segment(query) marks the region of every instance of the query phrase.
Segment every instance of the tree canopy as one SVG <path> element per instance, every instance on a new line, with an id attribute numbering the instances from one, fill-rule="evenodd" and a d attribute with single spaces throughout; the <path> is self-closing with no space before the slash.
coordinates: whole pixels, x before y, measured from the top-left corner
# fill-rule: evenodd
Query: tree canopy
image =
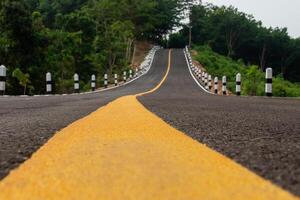
<path id="1" fill-rule="evenodd" d="M 145 40 L 159 43 L 174 27 L 178 25 L 185 9 L 192 4 L 193 0 L 53 0 L 2 0 L 0 10 L 0 63 L 6 66 L 10 75 L 17 68 L 25 74 L 29 74 L 32 87 L 31 94 L 37 94 L 45 92 L 45 82 L 44 77 L 46 72 L 52 72 L 57 92 L 66 92 L 72 83 L 71 79 L 74 73 L 79 73 L 82 81 L 87 85 L 92 72 L 101 76 L 105 73 L 117 72 L 127 68 L 131 60 L 135 40 Z M 21 94 L 23 89 L 16 78 L 8 77 L 8 94 Z"/>
<path id="2" fill-rule="evenodd" d="M 265 28 L 260 21 L 255 20 L 253 16 L 244 13 L 239 11 L 235 8 L 222 6 L 220 7 L 210 4 L 200 5 L 195 5 L 190 8 L 190 24 L 192 27 L 192 42 L 196 45 L 209 45 L 213 50 L 217 52 L 235 59 L 243 59 L 246 64 L 252 64 L 259 65 L 263 71 L 268 67 L 273 67 L 275 74 L 280 74 L 286 79 L 295 82 L 300 82 L 300 68 L 299 64 L 300 58 L 300 39 L 294 39 L 289 36 L 286 28 Z M 174 45 L 183 43 L 187 44 L 189 31 L 189 27 L 184 27 L 181 31 L 170 37 L 171 39 L 170 44 Z"/>
<path id="3" fill-rule="evenodd" d="M 236 59 L 243 59 L 246 64 L 257 64 L 263 70 L 267 67 L 272 67 L 276 74 L 281 74 L 286 79 L 296 82 L 300 82 L 300 70 L 298 64 L 300 60 L 300 39 L 291 39 L 285 28 L 269 28 L 263 27 L 261 22 L 257 21 L 250 15 L 243 13 L 232 7 L 218 7 L 210 4 L 206 5 L 199 4 L 198 0 L 0 0 L 0 64 L 4 64 L 8 69 L 7 94 L 23 94 L 23 88 L 17 79 L 12 76 L 13 70 L 18 69 L 29 76 L 32 88 L 28 90 L 29 94 L 39 94 L 45 92 L 45 74 L 51 71 L 55 85 L 56 92 L 68 92 L 72 87 L 72 78 L 75 73 L 79 73 L 83 84 L 88 85 L 92 74 L 96 74 L 101 78 L 105 72 L 111 74 L 128 68 L 133 56 L 135 41 L 140 40 L 145 40 L 155 43 L 161 43 L 174 28 L 179 26 L 182 19 L 189 13 L 192 29 L 193 44 L 208 44 L 213 50 Z M 170 36 L 170 44 L 177 47 L 187 44 L 189 28 L 185 26 L 180 32 Z"/>

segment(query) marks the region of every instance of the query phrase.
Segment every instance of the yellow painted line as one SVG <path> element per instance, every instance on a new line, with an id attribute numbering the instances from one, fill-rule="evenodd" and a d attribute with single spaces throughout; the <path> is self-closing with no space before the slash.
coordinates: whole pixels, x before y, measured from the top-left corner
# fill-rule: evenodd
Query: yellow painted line
<path id="1" fill-rule="evenodd" d="M 163 78 L 159 84 L 154 88 L 149 91 L 135 95 L 137 96 L 141 96 L 152 93 L 158 90 L 165 81 L 167 78 L 170 71 L 171 65 L 171 56 L 172 50 L 169 50 L 168 59 L 168 65 L 167 70 Z"/>
<path id="2" fill-rule="evenodd" d="M 287 200 L 298 199 L 287 192 L 247 170 L 233 161 L 190 138 L 181 132 L 173 128 L 149 111 L 133 96 L 127 96 L 118 99 L 88 116 L 72 124 L 59 132 L 45 145 L 40 149 L 27 161 L 0 183 L 0 200 L 7 200 L 17 199 L 24 200 L 54 200 L 58 199 L 69 200 L 85 199 L 92 200 L 215 200 Z"/>

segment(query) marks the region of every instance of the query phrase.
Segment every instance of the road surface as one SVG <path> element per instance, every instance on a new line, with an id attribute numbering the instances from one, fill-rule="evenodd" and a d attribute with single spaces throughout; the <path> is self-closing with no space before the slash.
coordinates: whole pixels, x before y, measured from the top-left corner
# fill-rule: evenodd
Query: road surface
<path id="1" fill-rule="evenodd" d="M 121 96 L 139 93 L 150 89 L 157 85 L 164 75 L 167 65 L 167 50 L 159 50 L 157 53 L 153 62 L 153 66 L 147 74 L 139 79 L 127 85 L 108 91 L 92 94 L 85 95 L 40 97 L 0 97 L 0 123 L 1 127 L 0 132 L 0 178 L 5 177 L 10 170 L 18 166 L 26 160 L 39 148 L 52 137 L 55 132 L 65 127 L 69 124 L 85 116 Z"/>
<path id="2" fill-rule="evenodd" d="M 295 195 L 300 195 L 300 173 L 299 164 L 300 146 L 299 142 L 300 124 L 300 100 L 291 100 L 251 97 L 227 97 L 210 95 L 203 92 L 191 77 L 182 50 L 160 50 L 156 55 L 151 69 L 148 74 L 131 84 L 113 90 L 95 94 L 57 97 L 20 98 L 14 97 L 0 99 L 1 107 L 0 156 L 2 177 L 6 176 L 10 170 L 20 165 L 25 159 L 29 160 L 0 182 L 0 189 L 4 190 L 3 195 L 8 199 L 16 199 L 21 196 L 25 199 L 54 198 L 60 195 L 61 199 L 80 198 L 87 194 L 92 199 L 106 198 L 117 199 L 123 198 L 132 199 L 185 199 L 238 199 L 295 199 L 289 194 L 269 182 L 275 183 Z M 65 127 L 72 124 L 54 135 L 55 132 Z M 125 96 L 142 93 L 137 96 Z M 29 159 L 33 152 L 37 153 Z"/>
<path id="3" fill-rule="evenodd" d="M 300 195 L 300 100 L 295 100 L 275 99 L 256 97 L 239 97 L 231 96 L 227 97 L 221 96 L 209 95 L 202 90 L 194 81 L 189 72 L 184 55 L 182 50 L 174 50 L 171 63 L 172 68 L 166 81 L 158 91 L 152 94 L 141 97 L 140 100 L 146 107 L 170 124 L 202 143 L 235 160 L 260 175 L 272 181 L 298 195 Z"/>

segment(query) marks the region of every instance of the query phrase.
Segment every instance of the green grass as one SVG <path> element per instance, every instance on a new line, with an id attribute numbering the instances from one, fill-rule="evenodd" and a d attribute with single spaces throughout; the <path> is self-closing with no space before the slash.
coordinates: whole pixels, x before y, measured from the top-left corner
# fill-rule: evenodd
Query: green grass
<path id="1" fill-rule="evenodd" d="M 235 92 L 235 78 L 237 73 L 241 73 L 242 77 L 242 95 L 260 96 L 264 95 L 265 78 L 265 74 L 259 68 L 259 67 L 254 65 L 250 66 L 246 66 L 242 60 L 235 61 L 228 57 L 223 56 L 218 54 L 214 52 L 207 46 L 198 46 L 193 49 L 197 51 L 197 55 L 193 57 L 205 67 L 209 74 L 219 77 L 219 80 L 223 75 L 227 76 L 228 85 L 228 89 L 233 92 Z M 300 97 L 300 84 L 292 83 L 288 81 L 283 79 L 281 76 L 273 77 L 273 95 L 281 97 Z"/>

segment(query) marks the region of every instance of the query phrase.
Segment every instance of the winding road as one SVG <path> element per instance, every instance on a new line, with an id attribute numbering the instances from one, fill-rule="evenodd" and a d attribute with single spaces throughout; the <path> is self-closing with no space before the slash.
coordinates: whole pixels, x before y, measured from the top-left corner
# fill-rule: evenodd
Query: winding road
<path id="1" fill-rule="evenodd" d="M 83 197 L 91 199 L 142 199 L 223 199 L 296 199 L 300 194 L 300 100 L 254 97 L 216 96 L 205 93 L 195 82 L 191 76 L 182 49 L 159 50 L 156 54 L 150 71 L 143 77 L 125 86 L 93 94 L 43 97 L 0 97 L 0 176 L 2 180 L 0 184 L 0 199 L 71 199 L 79 199 Z M 76 192 L 70 190 L 77 187 Z"/>

